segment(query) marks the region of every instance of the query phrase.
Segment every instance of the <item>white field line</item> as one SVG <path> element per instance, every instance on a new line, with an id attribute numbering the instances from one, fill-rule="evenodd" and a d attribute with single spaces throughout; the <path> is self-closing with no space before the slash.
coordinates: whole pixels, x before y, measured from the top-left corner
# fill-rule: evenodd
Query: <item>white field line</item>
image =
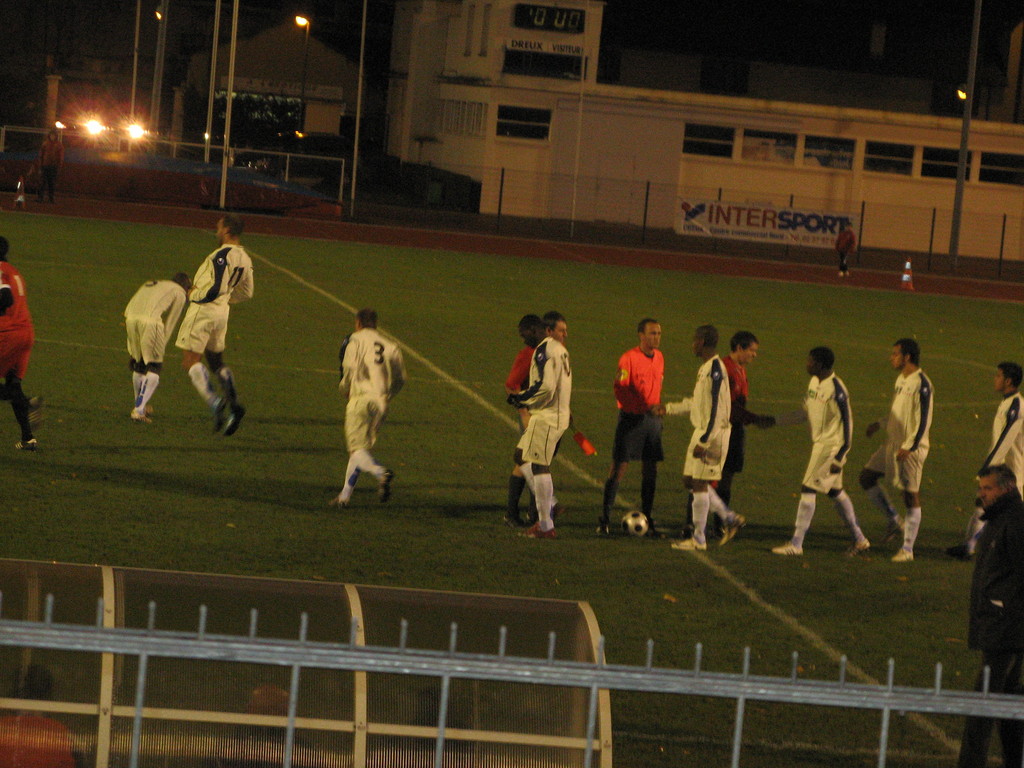
<path id="1" fill-rule="evenodd" d="M 811 629 L 801 624 L 796 618 L 766 601 L 754 590 L 743 583 L 726 568 L 716 563 L 706 555 L 694 552 L 695 559 L 717 576 L 733 586 L 756 607 L 766 612 L 786 627 L 799 635 L 837 664 L 844 654 Z M 394 335 L 377 330 L 400 345 L 405 355 L 414 359 L 447 384 L 457 390 L 514 431 L 519 427 L 512 418 L 435 364 L 420 352 L 402 343 Z M 357 309 L 292 271 L 256 254 L 250 254 L 256 259 L 291 278 L 301 285 L 355 315 Z M 908 713 L 907 718 L 951 752 L 958 751 L 958 743 L 927 718 L 917 713 Z M 558 457 L 559 464 L 596 489 L 603 488 L 603 483 L 569 460 Z M 846 665 L 848 674 L 864 683 L 880 685 L 880 681 L 849 660 Z"/>

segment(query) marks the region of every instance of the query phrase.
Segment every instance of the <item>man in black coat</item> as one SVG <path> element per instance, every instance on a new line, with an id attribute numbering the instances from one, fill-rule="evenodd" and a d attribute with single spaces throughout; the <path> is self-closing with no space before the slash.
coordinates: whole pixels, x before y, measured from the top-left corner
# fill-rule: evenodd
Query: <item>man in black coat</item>
<path id="1" fill-rule="evenodd" d="M 985 511 L 981 518 L 987 522 L 978 542 L 976 562 L 971 585 L 968 644 L 970 648 L 982 651 L 983 666 L 976 683 L 976 690 L 982 690 L 985 666 L 990 670 L 989 691 L 995 693 L 1022 694 L 1021 674 L 1024 655 L 1024 503 L 1016 487 L 1016 476 L 1005 464 L 985 468 L 978 477 L 979 495 Z M 986 717 L 967 717 L 957 768 L 983 768 L 987 762 L 993 719 Z M 1005 768 L 1021 768 L 1024 749 L 1024 720 L 999 720 L 999 732 Z"/>

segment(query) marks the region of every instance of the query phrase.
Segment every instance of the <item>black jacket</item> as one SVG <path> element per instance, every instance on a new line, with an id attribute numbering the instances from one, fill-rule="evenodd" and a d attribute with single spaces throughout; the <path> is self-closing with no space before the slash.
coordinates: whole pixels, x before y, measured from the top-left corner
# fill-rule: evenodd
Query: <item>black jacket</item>
<path id="1" fill-rule="evenodd" d="M 971 588 L 968 645 L 973 649 L 985 651 L 1024 651 L 1024 503 L 1017 491 L 1013 490 L 998 499 L 981 517 L 986 523 L 978 542 L 976 559 Z"/>

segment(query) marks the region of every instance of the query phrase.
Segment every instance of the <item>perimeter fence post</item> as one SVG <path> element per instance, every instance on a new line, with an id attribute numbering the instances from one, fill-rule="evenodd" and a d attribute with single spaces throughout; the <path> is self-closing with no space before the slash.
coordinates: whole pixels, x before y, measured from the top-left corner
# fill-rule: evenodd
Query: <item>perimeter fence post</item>
<path id="1" fill-rule="evenodd" d="M 927 265 L 928 271 L 931 271 L 932 265 L 932 258 L 934 243 L 935 230 L 937 211 L 935 207 L 933 207 L 931 221 Z"/>
<path id="2" fill-rule="evenodd" d="M 643 220 L 641 238 L 641 244 L 645 244 L 646 240 L 646 233 L 648 218 L 648 209 L 651 184 L 650 180 L 647 180 L 646 184 L 645 197 L 643 211 Z"/>
<path id="3" fill-rule="evenodd" d="M 862 200 L 860 207 L 860 218 L 857 236 L 856 255 L 858 268 L 861 266 L 861 252 L 863 236 L 865 213 L 866 215 L 866 201 Z"/>
<path id="4" fill-rule="evenodd" d="M 501 221 L 503 200 L 503 194 L 505 175 L 505 169 L 503 166 L 500 170 L 500 174 L 498 196 L 498 201 L 496 223 L 496 232 L 500 232 Z"/>
<path id="5" fill-rule="evenodd" d="M 998 261 L 997 276 L 1001 278 L 1003 264 L 1005 240 L 1007 220 L 1007 215 L 1005 212 L 1002 217 L 1002 226 Z"/>

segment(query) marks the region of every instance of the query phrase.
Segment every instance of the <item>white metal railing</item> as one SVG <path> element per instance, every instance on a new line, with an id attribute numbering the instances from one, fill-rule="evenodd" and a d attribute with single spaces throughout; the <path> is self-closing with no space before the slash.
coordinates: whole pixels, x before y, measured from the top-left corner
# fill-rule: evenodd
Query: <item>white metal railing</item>
<path id="1" fill-rule="evenodd" d="M 799 656 L 794 652 L 788 678 L 750 675 L 750 649 L 745 649 L 742 673 L 718 673 L 702 669 L 702 645 L 695 646 L 695 663 L 692 669 L 669 669 L 653 667 L 654 643 L 648 640 L 645 665 L 629 666 L 556 660 L 556 635 L 550 633 L 547 659 L 513 657 L 506 654 L 507 633 L 502 626 L 494 654 L 465 653 L 458 650 L 458 626 L 452 623 L 447 651 L 413 649 L 407 646 L 408 625 L 403 619 L 397 647 L 361 646 L 360 619 L 353 617 L 348 642 L 328 643 L 307 641 L 307 615 L 301 617 L 297 640 L 269 639 L 257 636 L 258 613 L 252 610 L 248 636 L 217 635 L 206 632 L 206 606 L 201 607 L 195 633 L 155 630 L 155 605 L 151 603 L 148 629 L 133 629 L 105 626 L 103 600 L 98 601 L 95 625 L 71 625 L 52 622 L 53 597 L 47 596 L 42 621 L 0 619 L 0 646 L 120 655 L 139 659 L 133 707 L 117 707 L 119 715 L 132 717 L 129 767 L 137 768 L 143 719 L 171 716 L 146 707 L 147 665 L 152 658 L 171 658 L 284 666 L 291 668 L 288 717 L 255 717 L 256 722 L 286 727 L 286 740 L 282 766 L 292 766 L 295 727 L 319 727 L 316 722 L 295 716 L 302 668 L 440 678 L 441 684 L 436 727 L 405 729 L 436 740 L 434 766 L 441 768 L 446 741 L 469 738 L 464 732 L 446 727 L 451 680 L 495 681 L 575 688 L 590 691 L 585 736 L 582 746 L 583 766 L 590 768 L 600 744 L 595 738 L 599 692 L 608 690 L 733 699 L 736 703 L 731 766 L 739 766 L 747 701 L 879 711 L 881 715 L 878 743 L 878 767 L 886 766 L 891 712 L 970 716 L 1024 720 L 1020 697 L 990 693 L 986 682 L 981 692 L 944 689 L 941 664 L 937 664 L 932 688 L 896 686 L 894 660 L 889 660 L 886 684 L 851 683 L 846 680 L 846 656 L 842 657 L 837 681 L 799 679 Z M 0 709 L 76 712 L 90 711 L 82 705 L 0 698 Z M 252 715 L 222 715 L 219 722 L 254 722 Z M 604 637 L 600 638 L 597 659 L 604 659 Z"/>

